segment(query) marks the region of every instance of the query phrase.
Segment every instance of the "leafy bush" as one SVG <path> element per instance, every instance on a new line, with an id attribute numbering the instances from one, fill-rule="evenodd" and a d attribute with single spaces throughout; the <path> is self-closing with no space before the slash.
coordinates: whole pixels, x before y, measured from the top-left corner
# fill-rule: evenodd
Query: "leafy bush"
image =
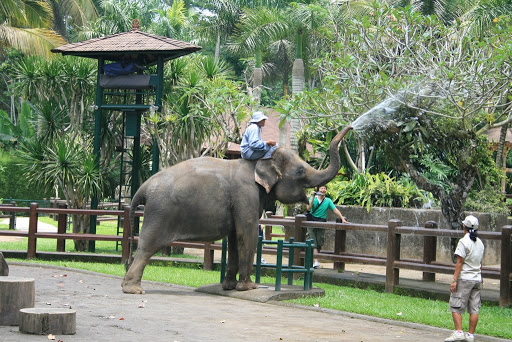
<path id="1" fill-rule="evenodd" d="M 366 173 L 358 174 L 351 180 L 334 180 L 329 183 L 329 194 L 335 203 L 349 205 L 357 205 L 365 207 L 369 211 L 372 206 L 389 207 L 420 207 L 425 203 L 432 199 L 431 194 L 419 189 L 409 178 L 404 176 L 397 180 L 384 173 L 380 173 L 373 175 L 367 172 Z"/>
<path id="2" fill-rule="evenodd" d="M 470 193 L 465 203 L 465 210 L 469 211 L 484 212 L 498 214 L 503 214 L 508 215 L 510 211 L 509 210 L 505 201 L 503 200 L 504 196 L 501 192 L 496 190 L 496 188 L 490 186 L 486 186 L 486 187 L 478 191 L 474 190 Z"/>
<path id="3" fill-rule="evenodd" d="M 19 165 L 21 161 L 17 156 L 11 154 L 5 153 L 0 153 L 0 198 L 7 199 L 19 199 L 38 200 L 52 196 L 51 191 L 45 191 L 39 187 L 30 186 L 21 170 Z"/>

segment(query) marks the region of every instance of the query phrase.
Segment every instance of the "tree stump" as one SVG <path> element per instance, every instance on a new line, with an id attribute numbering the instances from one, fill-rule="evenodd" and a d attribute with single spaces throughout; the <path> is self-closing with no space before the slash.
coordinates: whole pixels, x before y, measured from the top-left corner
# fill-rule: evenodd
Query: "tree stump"
<path id="1" fill-rule="evenodd" d="M 36 334 L 45 335 L 49 334 L 60 335 L 72 335 L 76 333 L 76 311 L 71 309 L 49 308 L 26 308 L 20 310 L 19 332 L 27 334 Z"/>
<path id="2" fill-rule="evenodd" d="M 0 252 L 0 276 L 8 276 L 9 270 L 8 265 L 5 260 L 2 252 Z"/>
<path id="3" fill-rule="evenodd" d="M 29 308 L 34 307 L 35 299 L 35 283 L 34 279 L 30 278 L 11 277 L 0 277 L 0 325 L 6 326 L 19 324 L 19 310 L 23 308 Z"/>

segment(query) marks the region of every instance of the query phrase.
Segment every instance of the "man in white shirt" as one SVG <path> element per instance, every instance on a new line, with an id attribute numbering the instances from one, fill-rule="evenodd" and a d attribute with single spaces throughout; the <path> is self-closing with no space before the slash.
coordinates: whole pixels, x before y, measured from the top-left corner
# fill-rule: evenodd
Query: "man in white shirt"
<path id="1" fill-rule="evenodd" d="M 482 242 L 478 237 L 477 229 L 479 225 L 477 217 L 470 215 L 464 219 L 462 224 L 465 234 L 463 238 L 459 240 L 455 253 L 457 257 L 457 261 L 452 282 L 450 286 L 450 309 L 455 327 L 455 331 L 444 342 L 461 341 L 473 342 L 475 329 L 478 322 L 478 314 L 481 303 L 481 298 L 480 293 L 482 288 L 481 265 L 484 253 L 484 246 Z M 462 330 L 462 314 L 467 310 L 469 314 L 469 328 L 468 333 L 464 334 Z"/>

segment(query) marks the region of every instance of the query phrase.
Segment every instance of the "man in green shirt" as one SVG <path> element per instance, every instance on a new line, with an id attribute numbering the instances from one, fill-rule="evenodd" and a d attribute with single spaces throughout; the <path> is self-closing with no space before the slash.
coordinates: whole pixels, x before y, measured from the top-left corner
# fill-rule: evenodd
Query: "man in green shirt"
<path id="1" fill-rule="evenodd" d="M 343 224 L 347 222 L 341 213 L 335 206 L 331 199 L 325 196 L 327 189 L 325 185 L 319 186 L 318 192 L 313 192 L 310 198 L 307 206 L 307 210 L 310 211 L 313 221 L 317 221 L 326 222 L 327 210 L 332 210 L 336 216 L 340 219 Z M 325 230 L 321 228 L 307 228 L 307 239 L 313 239 L 318 253 L 319 253 L 324 243 Z M 316 258 L 313 263 L 314 268 L 319 268 L 320 264 Z"/>

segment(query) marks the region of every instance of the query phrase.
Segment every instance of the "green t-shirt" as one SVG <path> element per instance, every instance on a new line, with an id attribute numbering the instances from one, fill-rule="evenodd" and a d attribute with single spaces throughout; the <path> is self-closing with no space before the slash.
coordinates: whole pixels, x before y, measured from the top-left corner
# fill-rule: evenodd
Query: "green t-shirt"
<path id="1" fill-rule="evenodd" d="M 320 204 L 317 196 L 315 196 L 314 200 L 312 205 L 311 214 L 315 217 L 326 219 L 328 209 L 334 210 L 335 206 L 330 198 L 325 197 L 323 201 Z M 311 197 L 310 200 L 311 202 Z"/>

